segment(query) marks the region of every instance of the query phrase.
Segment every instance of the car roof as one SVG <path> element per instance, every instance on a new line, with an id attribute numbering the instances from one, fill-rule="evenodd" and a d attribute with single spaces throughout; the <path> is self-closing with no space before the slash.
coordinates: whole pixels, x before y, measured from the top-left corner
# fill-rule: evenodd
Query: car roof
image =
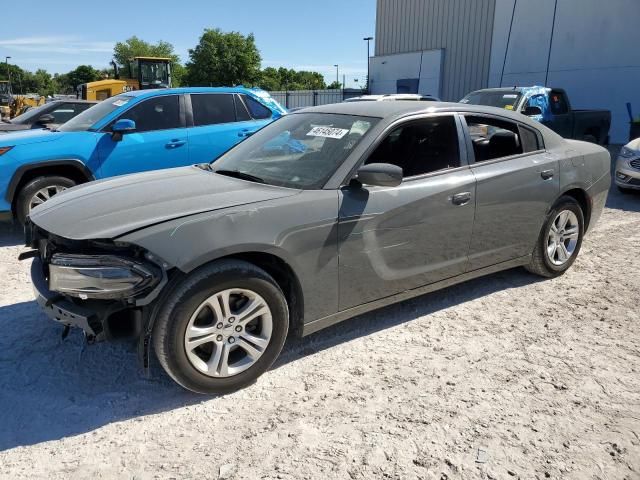
<path id="1" fill-rule="evenodd" d="M 248 93 L 246 92 L 257 94 L 252 89 L 244 87 L 180 87 L 178 88 L 156 89 L 136 90 L 124 93 L 128 96 L 139 97 L 149 97 L 158 95 L 173 94 L 198 93 Z"/>
<path id="2" fill-rule="evenodd" d="M 291 115 L 296 115 L 315 112 L 320 113 L 338 114 L 375 117 L 385 119 L 389 124 L 398 118 L 419 114 L 446 112 L 488 114 L 507 118 L 530 126 L 535 129 L 544 131 L 546 136 L 553 132 L 539 123 L 519 113 L 495 107 L 460 103 L 442 102 L 420 102 L 399 100 L 391 102 L 378 101 L 368 102 L 345 102 L 305 108 L 291 113 Z"/>

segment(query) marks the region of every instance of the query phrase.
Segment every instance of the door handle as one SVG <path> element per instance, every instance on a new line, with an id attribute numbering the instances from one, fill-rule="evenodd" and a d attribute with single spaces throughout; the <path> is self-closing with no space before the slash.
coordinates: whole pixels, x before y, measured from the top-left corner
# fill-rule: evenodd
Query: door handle
<path id="1" fill-rule="evenodd" d="M 186 144 L 186 141 L 184 140 L 179 140 L 175 139 L 165 145 L 167 147 L 165 148 L 173 149 L 182 146 Z"/>
<path id="2" fill-rule="evenodd" d="M 540 173 L 541 177 L 545 180 L 553 178 L 554 174 L 554 170 L 552 169 L 548 169 L 550 170 L 544 170 L 541 172 Z"/>
<path id="3" fill-rule="evenodd" d="M 470 202 L 471 196 L 471 192 L 463 192 L 453 195 L 451 198 L 452 203 L 455 205 L 461 206 L 466 204 Z"/>

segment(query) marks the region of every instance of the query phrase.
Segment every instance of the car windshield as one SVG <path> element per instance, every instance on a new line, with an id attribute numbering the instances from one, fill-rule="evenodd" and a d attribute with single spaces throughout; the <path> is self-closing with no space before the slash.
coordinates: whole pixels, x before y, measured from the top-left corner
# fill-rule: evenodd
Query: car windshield
<path id="1" fill-rule="evenodd" d="M 262 129 L 219 158 L 212 166 L 213 170 L 222 174 L 273 185 L 302 189 L 320 189 L 363 138 L 380 119 L 376 118 L 348 115 L 313 113 L 299 113 L 285 116 Z"/>
<path id="2" fill-rule="evenodd" d="M 132 98 L 123 94 L 107 99 L 89 108 L 67 122 L 60 126 L 58 130 L 67 132 L 74 131 L 85 131 L 90 129 L 97 122 L 113 111 L 127 104 Z"/>
<path id="3" fill-rule="evenodd" d="M 10 120 L 10 123 L 15 124 L 30 124 L 41 115 L 43 111 L 47 110 L 52 104 L 45 104 L 38 107 L 29 109 L 29 110 L 22 114 L 17 116 Z"/>
<path id="4" fill-rule="evenodd" d="M 509 110 L 514 110 L 523 95 L 516 91 L 508 90 L 510 91 L 481 91 L 473 92 L 469 94 L 461 100 L 461 103 L 465 103 L 479 105 L 491 106 Z"/>

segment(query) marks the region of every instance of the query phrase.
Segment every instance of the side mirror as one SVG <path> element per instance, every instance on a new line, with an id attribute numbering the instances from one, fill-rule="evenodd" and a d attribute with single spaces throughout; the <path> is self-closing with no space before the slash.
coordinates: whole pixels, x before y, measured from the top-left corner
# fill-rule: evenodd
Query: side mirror
<path id="1" fill-rule="evenodd" d="M 131 133 L 136 130 L 136 125 L 135 121 L 128 119 L 120 119 L 113 124 L 112 129 L 112 139 L 115 141 L 121 141 L 124 134 Z"/>
<path id="2" fill-rule="evenodd" d="M 53 115 L 49 114 L 44 114 L 37 119 L 36 123 L 42 125 L 50 124 L 55 122 L 55 118 Z"/>
<path id="3" fill-rule="evenodd" d="M 395 165 L 383 163 L 371 163 L 373 164 L 363 165 L 358 170 L 355 179 L 364 185 L 381 186 L 387 186 L 391 187 L 400 185 L 403 177 L 403 172 L 402 168 Z"/>
<path id="4" fill-rule="evenodd" d="M 522 113 L 527 116 L 537 116 L 542 114 L 542 111 L 540 107 L 536 106 L 526 106 Z"/>

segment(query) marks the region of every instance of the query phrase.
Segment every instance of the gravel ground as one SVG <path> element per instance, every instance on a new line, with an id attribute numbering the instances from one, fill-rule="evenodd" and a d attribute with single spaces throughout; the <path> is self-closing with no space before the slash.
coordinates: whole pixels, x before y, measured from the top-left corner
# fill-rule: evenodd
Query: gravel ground
<path id="1" fill-rule="evenodd" d="M 155 366 L 151 380 L 140 377 L 132 344 L 98 344 L 83 350 L 80 334 L 73 333 L 63 342 L 60 328 L 37 311 L 30 288 L 27 263 L 15 260 L 21 249 L 19 235 L 5 230 L 0 237 L 0 478 L 234 478 L 331 479 L 412 478 L 429 479 L 484 478 L 640 479 L 640 334 L 638 330 L 638 293 L 640 289 L 640 195 L 622 195 L 612 188 L 605 214 L 586 240 L 575 266 L 561 278 L 543 281 L 519 268 L 476 280 L 348 321 L 302 340 L 289 341 L 279 362 L 253 386 L 231 395 L 210 398 L 188 394 L 175 385 Z"/>

